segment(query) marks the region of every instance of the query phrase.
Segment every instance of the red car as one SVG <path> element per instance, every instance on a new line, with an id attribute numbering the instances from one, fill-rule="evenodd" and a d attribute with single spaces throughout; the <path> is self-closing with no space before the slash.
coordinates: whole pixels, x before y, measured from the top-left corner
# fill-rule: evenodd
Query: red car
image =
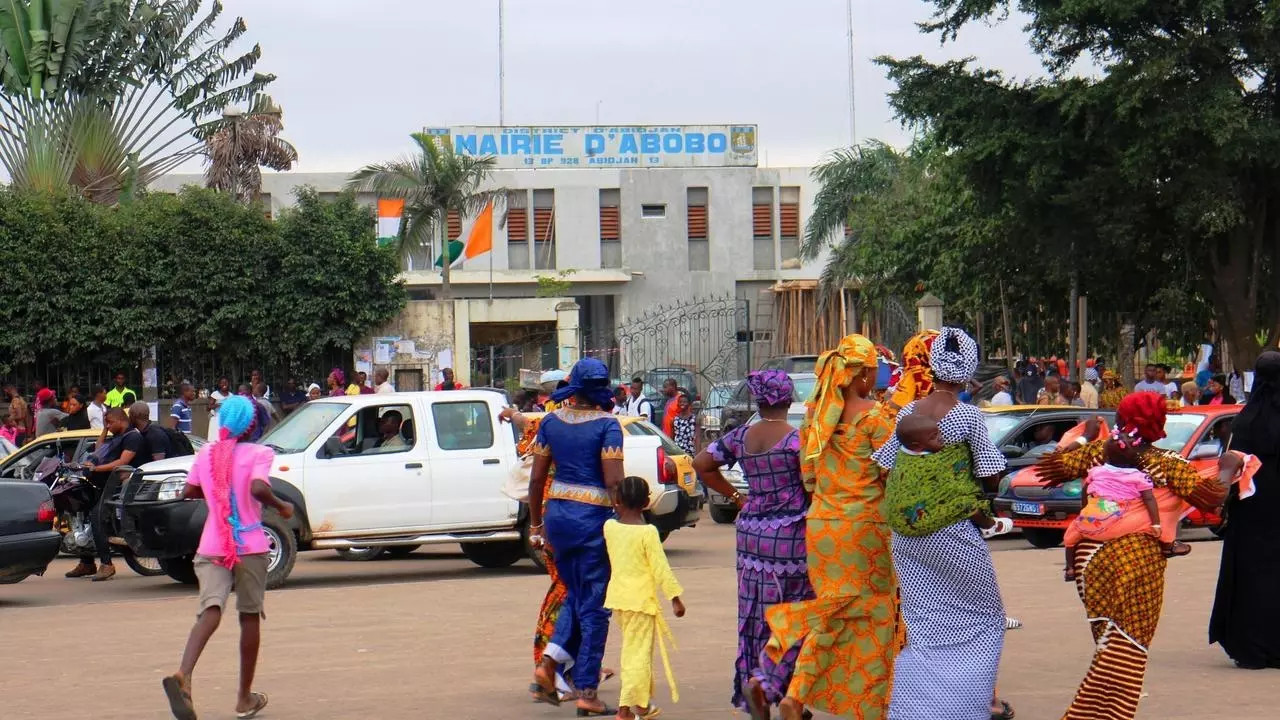
<path id="1" fill-rule="evenodd" d="M 1082 479 L 1076 479 L 1054 488 L 1045 487 L 1035 466 L 1011 474 L 1002 480 L 994 505 L 998 516 L 1011 518 L 1027 540 L 1036 547 L 1049 548 L 1061 544 L 1066 528 L 1083 507 Z M 1154 445 L 1163 449 L 1176 451 L 1191 462 L 1198 472 L 1207 477 L 1218 472 L 1218 458 L 1229 439 L 1231 423 L 1243 408 L 1243 404 L 1242 405 L 1196 406 L 1170 412 L 1164 426 L 1168 436 Z M 1222 519 L 1217 513 L 1194 510 L 1183 521 L 1184 527 L 1207 527 L 1216 531 Z"/>

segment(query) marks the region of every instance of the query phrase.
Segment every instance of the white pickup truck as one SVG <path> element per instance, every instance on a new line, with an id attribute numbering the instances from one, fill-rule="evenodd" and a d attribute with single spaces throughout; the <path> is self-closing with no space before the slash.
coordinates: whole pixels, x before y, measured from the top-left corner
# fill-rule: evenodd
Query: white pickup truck
<path id="1" fill-rule="evenodd" d="M 380 547 L 393 554 L 405 554 L 424 544 L 459 543 L 466 557 L 483 567 L 505 567 L 524 557 L 541 559 L 527 547 L 528 508 L 503 494 L 502 489 L 517 462 L 515 429 L 498 419 L 506 397 L 491 390 L 462 390 L 324 398 L 306 403 L 260 439 L 277 453 L 270 480 L 274 493 L 295 505 L 295 516 L 287 521 L 268 511 L 262 521 L 272 544 L 267 585 L 277 588 L 289 576 L 299 550 L 351 550 Z M 118 509 L 116 533 L 141 557 L 156 557 L 167 573 L 179 582 L 195 582 L 192 562 L 207 512 L 205 502 L 179 499 L 194 458 L 181 457 L 149 463 L 136 473 L 107 502 Z M 688 501 L 664 504 L 662 511 L 672 517 L 653 517 L 655 524 L 678 527 L 696 522 L 702 494 L 692 478 L 663 471 L 656 459 L 663 457 L 661 436 L 638 432 L 626 434 L 627 473 L 642 476 L 662 492 L 679 489 Z M 631 463 L 633 455 L 653 461 Z"/>

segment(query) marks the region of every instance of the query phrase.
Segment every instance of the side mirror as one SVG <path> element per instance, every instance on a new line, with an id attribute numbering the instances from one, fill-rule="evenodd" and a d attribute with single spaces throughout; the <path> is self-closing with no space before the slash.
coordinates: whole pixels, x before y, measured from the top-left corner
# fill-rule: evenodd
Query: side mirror
<path id="1" fill-rule="evenodd" d="M 1190 456 L 1190 460 L 1198 460 L 1215 459 L 1220 456 L 1220 447 L 1215 443 L 1204 443 L 1196 445 Z"/>
<path id="2" fill-rule="evenodd" d="M 1007 459 L 1014 459 L 1023 457 L 1026 453 L 1026 452 L 1021 446 L 1009 444 L 1011 445 L 1004 445 L 1001 449 L 1003 456 Z"/>

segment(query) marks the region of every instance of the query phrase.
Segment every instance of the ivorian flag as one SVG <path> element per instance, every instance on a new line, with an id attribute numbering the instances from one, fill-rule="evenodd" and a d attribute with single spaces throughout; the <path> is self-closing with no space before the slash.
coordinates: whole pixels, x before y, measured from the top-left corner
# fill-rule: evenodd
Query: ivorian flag
<path id="1" fill-rule="evenodd" d="M 380 246 L 392 245 L 399 239 L 400 226 L 404 208 L 404 199 L 390 198 L 380 198 L 377 202 L 377 241 Z"/>
<path id="2" fill-rule="evenodd" d="M 465 260 L 469 260 L 484 254 L 492 252 L 493 244 L 493 205 L 491 201 L 485 205 L 472 224 L 465 244 L 456 240 L 449 242 L 449 255 L 452 267 L 456 266 Z M 443 256 L 437 258 L 436 267 L 442 266 Z"/>

